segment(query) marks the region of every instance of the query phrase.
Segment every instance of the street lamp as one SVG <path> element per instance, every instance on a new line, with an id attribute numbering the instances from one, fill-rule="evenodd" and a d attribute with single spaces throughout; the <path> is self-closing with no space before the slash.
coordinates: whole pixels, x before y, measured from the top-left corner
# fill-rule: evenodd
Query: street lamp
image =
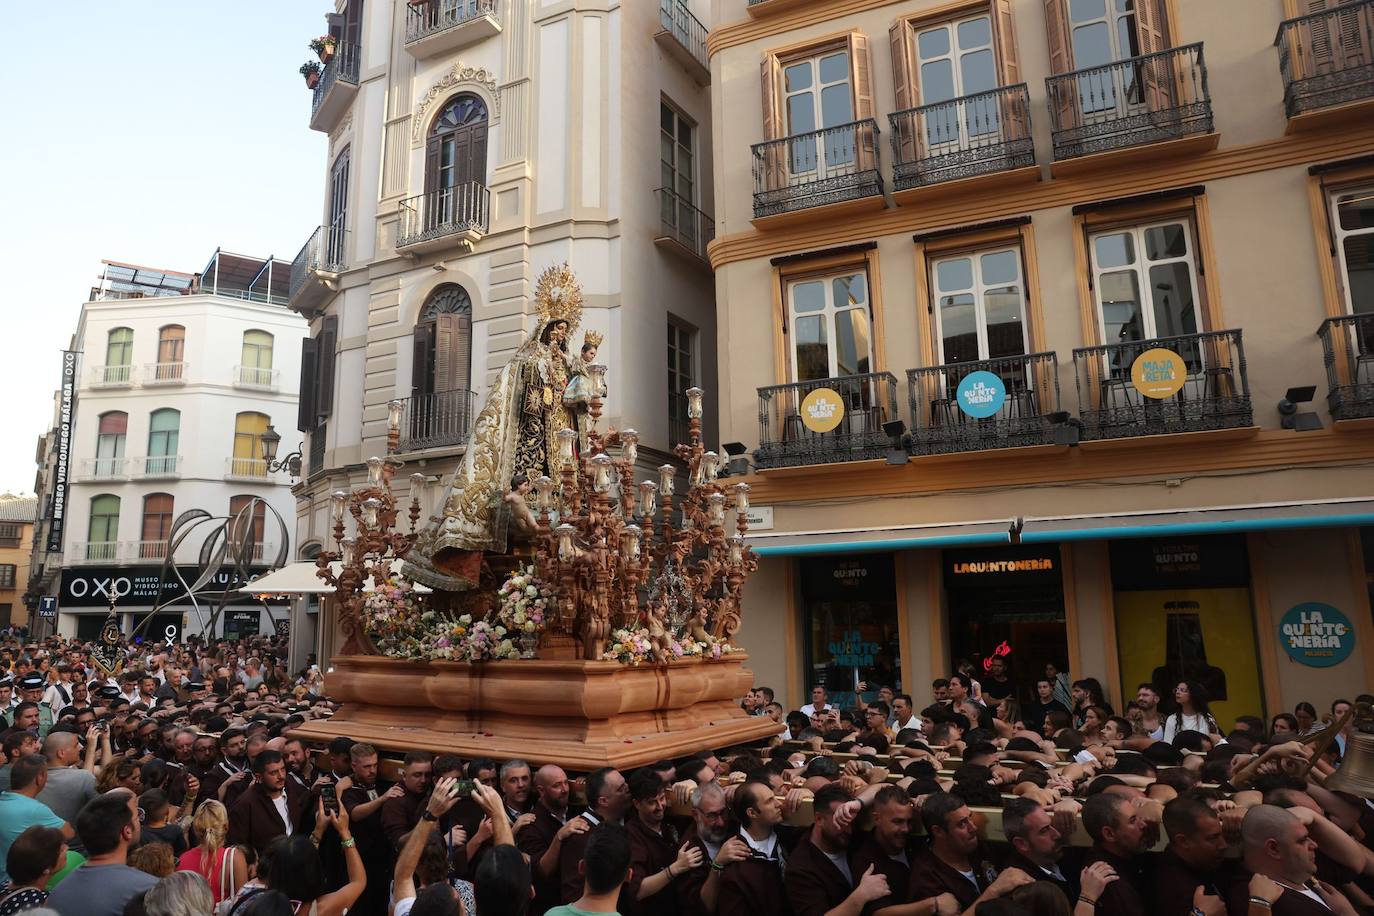
<path id="1" fill-rule="evenodd" d="M 273 425 L 269 424 L 266 430 L 260 437 L 263 450 L 263 457 L 268 473 L 274 473 L 283 470 L 288 470 L 291 477 L 300 477 L 302 458 L 302 446 L 298 445 L 296 450 L 276 461 L 277 454 L 282 437 L 275 430 Z"/>

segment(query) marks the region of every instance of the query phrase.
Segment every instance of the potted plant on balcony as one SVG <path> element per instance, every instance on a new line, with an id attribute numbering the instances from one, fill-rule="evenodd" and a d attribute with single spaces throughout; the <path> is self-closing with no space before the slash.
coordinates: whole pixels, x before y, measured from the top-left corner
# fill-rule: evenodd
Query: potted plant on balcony
<path id="1" fill-rule="evenodd" d="M 315 88 L 321 79 L 322 65 L 315 61 L 308 61 L 300 67 L 299 72 L 304 76 L 307 87 L 312 90 Z"/>
<path id="2" fill-rule="evenodd" d="M 335 54 L 337 43 L 336 37 L 332 35 L 324 35 L 314 39 L 309 43 L 309 47 L 316 52 L 322 64 L 327 64 Z"/>

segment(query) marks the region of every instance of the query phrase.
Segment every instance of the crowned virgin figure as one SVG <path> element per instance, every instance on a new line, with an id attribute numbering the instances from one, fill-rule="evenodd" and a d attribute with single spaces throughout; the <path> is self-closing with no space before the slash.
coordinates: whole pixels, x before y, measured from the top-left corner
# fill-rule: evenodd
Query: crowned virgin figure
<path id="1" fill-rule="evenodd" d="M 440 511 L 421 532 L 407 557 L 402 573 L 414 580 L 442 590 L 463 591 L 477 585 L 483 552 L 505 553 L 509 545 L 511 515 L 501 504 L 517 480 L 532 481 L 545 474 L 558 481 L 563 468 L 557 433 L 581 425 L 564 400 L 575 369 L 568 345 L 582 317 L 581 288 L 567 263 L 549 268 L 540 276 L 536 289 L 537 320 L 531 333 L 496 378 L 475 421 L 464 459 L 448 484 Z"/>

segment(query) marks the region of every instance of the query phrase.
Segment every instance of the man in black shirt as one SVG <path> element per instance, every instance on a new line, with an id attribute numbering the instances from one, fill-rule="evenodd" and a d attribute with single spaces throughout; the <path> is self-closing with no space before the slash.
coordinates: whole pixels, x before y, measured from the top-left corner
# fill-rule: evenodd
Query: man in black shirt
<path id="1" fill-rule="evenodd" d="M 991 659 L 989 671 L 990 677 L 982 682 L 982 694 L 985 699 L 991 701 L 998 701 L 1014 693 L 1014 684 L 1007 675 L 1007 665 L 1005 659 L 999 656 Z"/>
<path id="2" fill-rule="evenodd" d="M 1043 725 L 1047 714 L 1052 710 L 1062 712 L 1065 716 L 1069 716 L 1070 712 L 1062 703 L 1054 699 L 1054 683 L 1047 678 L 1041 678 L 1036 681 L 1036 701 L 1023 709 L 1022 720 L 1027 729 L 1032 730 L 1038 733 L 1043 733 Z"/>
<path id="3" fill-rule="evenodd" d="M 1196 907 L 1205 914 L 1225 913 L 1224 896 L 1229 887 L 1229 875 L 1224 874 L 1223 865 L 1227 845 L 1220 820 L 1206 803 L 1187 796 L 1181 796 L 1169 802 L 1164 809 L 1164 826 L 1170 840 L 1168 848 L 1158 858 L 1150 879 L 1148 896 L 1152 912 L 1167 916 L 1186 916 Z"/>

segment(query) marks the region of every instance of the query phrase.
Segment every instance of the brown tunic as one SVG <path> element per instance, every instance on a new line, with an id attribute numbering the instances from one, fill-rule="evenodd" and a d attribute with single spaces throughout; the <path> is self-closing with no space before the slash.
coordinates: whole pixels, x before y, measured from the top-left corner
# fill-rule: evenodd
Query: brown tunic
<path id="1" fill-rule="evenodd" d="M 962 911 L 973 905 L 988 885 L 978 864 L 974 863 L 973 870 L 978 879 L 976 883 L 970 881 L 965 875 L 939 858 L 929 849 L 925 849 L 912 861 L 908 900 L 923 900 L 945 893 L 952 893 L 957 900 Z"/>
<path id="2" fill-rule="evenodd" d="M 248 845 L 260 854 L 270 841 L 286 833 L 286 827 L 275 805 L 265 789 L 259 784 L 254 784 L 241 795 L 229 813 L 228 841 L 230 845 Z M 299 833 L 309 821 L 309 793 L 288 779 L 285 786 L 286 804 L 291 823 L 292 833 Z"/>
<path id="3" fill-rule="evenodd" d="M 778 916 L 790 916 L 791 912 L 783 878 L 789 836 L 794 837 L 798 835 L 779 827 L 775 857 L 771 859 L 751 850 L 750 858 L 726 866 L 722 872 L 717 899 L 717 916 L 762 916 L 769 913 Z"/>
<path id="4" fill-rule="evenodd" d="M 910 903 L 910 866 L 899 859 L 891 858 L 869 834 L 859 843 L 851 857 L 851 870 L 856 881 L 860 880 L 869 867 L 873 866 L 875 873 L 881 874 L 887 878 L 890 892 L 887 896 L 871 902 L 865 906 L 863 913 L 868 916 L 885 907 Z M 911 859 L 912 853 L 908 851 L 908 863 Z"/>
<path id="5" fill-rule="evenodd" d="M 711 874 L 712 855 L 693 828 L 687 835 L 687 844 L 701 853 L 702 864 L 690 870 L 673 881 L 672 888 L 676 897 L 678 913 L 682 916 L 708 916 L 701 895 L 702 889 Z"/>
<path id="6" fill-rule="evenodd" d="M 1285 887 L 1284 892 L 1272 905 L 1272 916 L 1331 916 L 1332 911 L 1323 904 L 1299 892 Z M 1238 868 L 1231 884 L 1230 891 L 1226 899 L 1228 912 L 1232 916 L 1245 916 L 1249 908 L 1249 880 L 1254 874 L 1243 866 Z"/>
<path id="7" fill-rule="evenodd" d="M 661 833 L 652 830 L 637 818 L 630 818 L 626 824 L 629 843 L 631 874 L 621 898 L 627 897 L 632 902 L 631 909 L 621 911 L 627 914 L 677 916 L 677 901 L 672 882 L 660 892 L 642 900 L 638 899 L 640 887 L 643 881 L 670 866 L 676 858 L 679 844 L 676 831 L 666 822 L 661 825 Z M 682 875 L 673 880 L 682 880 Z"/>
<path id="8" fill-rule="evenodd" d="M 382 806 L 381 815 L 381 828 L 384 836 L 394 849 L 399 849 L 405 836 L 415 827 L 424 811 L 428 796 L 413 794 L 407 790 L 401 797 L 388 799 Z"/>
<path id="9" fill-rule="evenodd" d="M 560 903 L 567 904 L 574 902 L 583 895 L 584 881 L 578 867 L 584 855 L 590 831 L 584 833 L 570 835 L 561 845 L 559 863 Z M 618 898 L 617 913 L 628 913 L 632 900 L 623 885 Z M 585 811 L 581 816 L 594 826 L 601 821 Z"/>
<path id="10" fill-rule="evenodd" d="M 1084 867 L 1099 861 L 1106 861 L 1115 871 L 1119 879 L 1107 885 L 1098 901 L 1097 910 L 1103 913 L 1110 913 L 1114 916 L 1146 916 L 1148 911 L 1144 903 L 1145 891 L 1145 867 L 1147 861 L 1144 856 L 1138 856 L 1133 859 L 1124 859 L 1095 846 L 1085 858 Z"/>
<path id="11" fill-rule="evenodd" d="M 1220 872 L 1205 872 L 1194 868 L 1178 857 L 1170 846 L 1156 860 L 1147 885 L 1147 895 L 1152 916 L 1188 916 L 1192 911 L 1193 897 L 1197 887 L 1202 886 L 1207 894 L 1220 897 L 1224 900 L 1229 886 L 1229 880 Z"/>
<path id="12" fill-rule="evenodd" d="M 808 836 L 801 840 L 788 858 L 783 884 L 794 916 L 822 916 L 832 908 L 842 903 L 854 889 L 851 882 Z"/>
<path id="13" fill-rule="evenodd" d="M 540 801 L 535 808 L 535 820 L 515 837 L 517 848 L 530 858 L 530 866 L 536 893 L 532 909 L 536 916 L 559 904 L 559 880 L 557 872 L 545 879 L 537 874 L 538 863 L 551 846 L 558 832 L 565 825 Z"/>

